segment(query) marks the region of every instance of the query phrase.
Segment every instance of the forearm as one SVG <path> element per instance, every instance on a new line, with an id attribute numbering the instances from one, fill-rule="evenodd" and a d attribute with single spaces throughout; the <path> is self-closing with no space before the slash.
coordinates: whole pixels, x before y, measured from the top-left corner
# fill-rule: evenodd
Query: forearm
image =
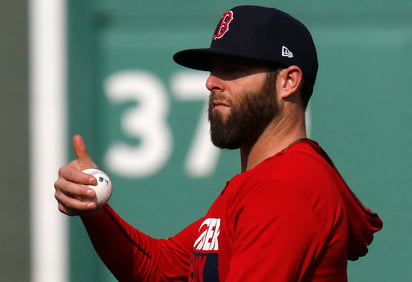
<path id="1" fill-rule="evenodd" d="M 154 270 L 157 266 L 158 252 L 156 248 L 160 240 L 152 238 L 136 229 L 122 219 L 107 204 L 98 216 L 85 216 L 81 217 L 93 245 L 97 253 L 108 268 L 119 281 L 145 281 L 149 280 L 154 281 L 159 280 L 159 277 L 153 277 L 153 273 L 159 275 L 159 272 Z"/>

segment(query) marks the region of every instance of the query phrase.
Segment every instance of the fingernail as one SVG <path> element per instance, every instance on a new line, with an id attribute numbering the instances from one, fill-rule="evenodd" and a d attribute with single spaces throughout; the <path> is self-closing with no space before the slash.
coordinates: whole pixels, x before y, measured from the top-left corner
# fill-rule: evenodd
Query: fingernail
<path id="1" fill-rule="evenodd" d="M 89 182 L 90 184 L 94 184 L 95 182 L 95 178 L 93 177 L 91 178 L 89 178 Z"/>
<path id="2" fill-rule="evenodd" d="M 88 206 L 88 208 L 93 208 L 94 207 L 94 203 L 89 203 Z"/>
<path id="3" fill-rule="evenodd" d="M 87 194 L 87 195 L 92 196 L 93 192 L 93 190 L 92 189 L 88 189 Z"/>

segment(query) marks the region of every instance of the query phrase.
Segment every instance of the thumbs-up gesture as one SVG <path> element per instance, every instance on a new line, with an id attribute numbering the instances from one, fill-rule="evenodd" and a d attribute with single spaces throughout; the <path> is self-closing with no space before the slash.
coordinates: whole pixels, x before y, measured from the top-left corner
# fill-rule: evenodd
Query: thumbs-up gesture
<path id="1" fill-rule="evenodd" d="M 54 185 L 55 189 L 55 197 L 58 203 L 58 209 L 63 213 L 71 216 L 78 215 L 86 215 L 95 214 L 99 212 L 96 202 L 96 195 L 94 190 L 84 185 L 96 185 L 97 183 L 96 179 L 92 176 L 82 172 L 82 170 L 89 168 L 97 168 L 96 164 L 92 160 L 87 153 L 85 145 L 81 136 L 75 135 L 73 138 L 73 148 L 77 158 L 65 166 L 59 169 L 59 177 Z"/>

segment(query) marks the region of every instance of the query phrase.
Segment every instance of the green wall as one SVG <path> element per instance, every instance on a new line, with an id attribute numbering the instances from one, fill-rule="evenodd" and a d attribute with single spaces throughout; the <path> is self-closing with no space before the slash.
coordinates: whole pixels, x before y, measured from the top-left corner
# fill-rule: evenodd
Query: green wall
<path id="1" fill-rule="evenodd" d="M 205 213 L 207 209 L 228 179 L 240 171 L 238 152 L 209 150 L 199 132 L 206 132 L 201 128 L 206 94 L 203 81 L 206 73 L 188 71 L 173 63 L 171 56 L 179 49 L 208 46 L 213 31 L 221 14 L 226 10 L 245 1 L 198 1 L 122 1 L 122 6 L 113 1 L 69 1 L 69 82 L 70 134 L 83 134 L 90 153 L 101 168 L 111 175 L 114 185 L 114 192 L 110 203 L 126 220 L 155 237 L 166 237 L 172 235 Z M 252 3 L 277 7 L 290 13 L 304 22 L 311 30 L 318 49 L 320 67 L 314 96 L 310 105 L 311 121 L 311 137 L 321 143 L 331 156 L 351 187 L 367 206 L 378 212 L 384 222 L 384 230 L 378 233 L 368 255 L 357 262 L 349 264 L 349 281 L 408 281 L 412 279 L 409 258 L 412 246 L 409 240 L 412 213 L 410 179 L 412 133 L 410 123 L 412 99 L 410 94 L 412 69 L 412 3 L 401 1 L 348 1 L 344 2 L 308 1 L 256 1 Z M 71 281 L 113 281 L 112 277 L 98 259 L 79 220 L 71 218 Z M 186 167 L 188 160 L 196 162 L 201 171 L 192 171 Z M 196 148 L 208 152 L 203 155 L 195 153 Z M 148 123 L 154 131 L 146 131 Z"/>

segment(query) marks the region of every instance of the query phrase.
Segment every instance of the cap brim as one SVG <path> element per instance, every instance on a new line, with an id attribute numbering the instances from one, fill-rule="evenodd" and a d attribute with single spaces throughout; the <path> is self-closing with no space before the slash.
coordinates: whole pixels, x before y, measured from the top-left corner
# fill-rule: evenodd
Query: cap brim
<path id="1" fill-rule="evenodd" d="M 180 51 L 176 53 L 173 57 L 174 61 L 178 64 L 182 65 L 182 66 L 194 69 L 199 70 L 209 71 L 211 67 L 211 63 L 216 56 L 228 55 L 223 52 L 219 52 L 215 50 L 208 48 L 201 49 L 189 49 Z"/>
<path id="2" fill-rule="evenodd" d="M 220 57 L 220 59 L 223 57 L 244 60 L 256 65 L 264 65 L 268 66 L 275 65 L 282 65 L 278 62 L 274 61 L 264 60 L 260 58 L 255 58 L 239 53 L 239 54 L 232 51 L 230 53 L 226 50 L 220 50 L 216 48 L 203 48 L 199 49 L 189 49 L 180 51 L 174 54 L 173 58 L 176 63 L 189 68 L 193 69 L 206 71 L 210 71 L 213 61 Z"/>

